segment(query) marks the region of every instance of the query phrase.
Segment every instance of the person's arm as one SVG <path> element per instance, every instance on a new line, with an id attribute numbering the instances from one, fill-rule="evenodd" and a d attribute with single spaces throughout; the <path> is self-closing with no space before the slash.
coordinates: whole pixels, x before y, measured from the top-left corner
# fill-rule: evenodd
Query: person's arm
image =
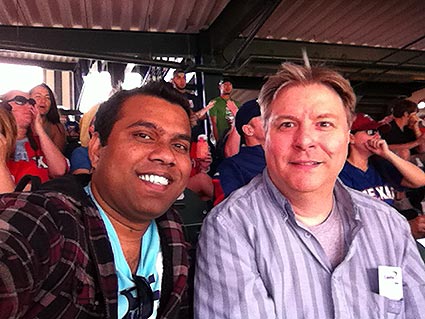
<path id="1" fill-rule="evenodd" d="M 241 138 L 234 125 L 232 125 L 229 132 L 228 131 L 228 135 L 224 148 L 224 154 L 225 158 L 233 156 L 239 153 L 240 147 Z"/>
<path id="2" fill-rule="evenodd" d="M 397 152 L 405 150 L 409 150 L 419 146 L 421 143 L 422 139 L 418 139 L 416 140 L 411 142 L 400 144 L 391 144 L 389 145 L 389 149 L 395 152 Z"/>
<path id="3" fill-rule="evenodd" d="M 68 168 L 68 164 L 66 158 L 58 148 L 53 142 L 45 131 L 43 127 L 41 117 L 37 108 L 32 107 L 34 118 L 33 126 L 34 132 L 38 137 L 40 142 L 40 147 L 45 157 L 46 163 L 48 166 L 48 170 L 50 178 L 58 177 L 63 175 L 67 172 Z"/>
<path id="4" fill-rule="evenodd" d="M 41 209 L 37 206 L 29 204 L 26 200 L 26 195 L 19 194 L 6 194 L 1 197 L 0 204 L 0 209 L 3 213 L 0 217 L 0 270 L 0 319 L 13 318 L 24 318 L 29 305 L 33 303 L 33 299 L 39 292 L 41 281 L 50 270 L 48 266 L 51 262 L 49 255 L 50 248 L 48 243 L 52 243 L 52 238 L 49 238 L 48 233 L 53 234 L 53 228 L 45 229 L 50 220 L 46 215 L 46 211 Z M 19 203 L 17 197 L 20 196 Z"/>
<path id="5" fill-rule="evenodd" d="M 400 184 L 405 187 L 414 188 L 425 186 L 425 173 L 418 167 L 412 163 L 403 159 L 390 150 L 385 140 L 381 139 L 373 139 L 369 140 L 366 146 L 369 150 L 385 159 L 391 163 L 400 173 L 403 177 Z"/>
<path id="6" fill-rule="evenodd" d="M 234 223 L 222 216 L 213 213 L 212 215 L 207 216 L 203 224 L 197 250 L 197 264 L 195 278 L 194 310 L 196 319 L 210 318 L 231 319 L 262 318 L 274 319 L 275 315 L 274 303 L 270 296 L 258 271 L 253 243 L 245 236 L 246 232 L 241 229 L 241 225 Z"/>
<path id="7" fill-rule="evenodd" d="M 425 137 L 423 133 L 421 131 L 419 127 L 419 117 L 415 116 L 414 116 L 409 124 L 409 127 L 413 132 L 416 138 L 416 141 L 420 144 L 416 147 L 416 151 L 419 153 L 424 153 L 425 151 Z"/>
<path id="8" fill-rule="evenodd" d="M 424 238 L 425 236 L 425 216 L 417 216 L 416 218 L 409 220 L 408 220 L 411 230 L 413 237 L 416 239 Z"/>
<path id="9" fill-rule="evenodd" d="M 206 106 L 200 110 L 196 112 L 195 113 L 197 120 L 202 120 L 206 119 L 206 115 L 210 109 L 214 107 L 215 103 L 215 101 L 213 100 L 209 102 L 207 106 Z"/>

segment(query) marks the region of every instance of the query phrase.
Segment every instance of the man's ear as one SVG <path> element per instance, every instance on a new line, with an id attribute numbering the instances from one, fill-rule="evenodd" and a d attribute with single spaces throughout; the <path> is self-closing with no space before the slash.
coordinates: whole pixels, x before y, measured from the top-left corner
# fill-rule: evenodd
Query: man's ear
<path id="1" fill-rule="evenodd" d="M 254 132 L 254 130 L 252 126 L 248 124 L 246 124 L 242 126 L 242 131 L 243 131 L 245 135 L 249 136 L 253 136 Z"/>
<path id="2" fill-rule="evenodd" d="M 101 144 L 98 132 L 94 132 L 94 133 L 88 144 L 88 154 L 91 162 L 91 166 L 95 169 L 97 167 L 99 160 L 101 156 L 101 152 L 103 148 Z"/>
<path id="3" fill-rule="evenodd" d="M 354 133 L 353 135 L 350 131 L 349 136 L 349 144 L 353 144 L 354 142 Z"/>

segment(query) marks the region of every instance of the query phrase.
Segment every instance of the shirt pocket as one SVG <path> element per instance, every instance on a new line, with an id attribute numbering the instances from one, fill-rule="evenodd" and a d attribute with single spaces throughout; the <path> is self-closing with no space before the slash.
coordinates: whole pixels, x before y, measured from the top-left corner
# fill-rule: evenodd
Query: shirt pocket
<path id="1" fill-rule="evenodd" d="M 404 303 L 403 299 L 399 300 L 392 300 L 386 297 L 381 296 L 375 293 L 369 293 L 369 296 L 372 308 L 370 313 L 375 313 L 375 317 L 374 315 L 373 318 L 399 319 L 404 318 Z"/>

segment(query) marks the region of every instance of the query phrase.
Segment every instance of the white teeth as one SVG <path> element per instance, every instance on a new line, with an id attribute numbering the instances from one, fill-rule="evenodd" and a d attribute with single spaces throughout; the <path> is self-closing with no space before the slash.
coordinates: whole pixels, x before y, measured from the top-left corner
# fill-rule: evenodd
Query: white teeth
<path id="1" fill-rule="evenodd" d="M 139 177 L 140 179 L 151 183 L 165 186 L 169 184 L 169 180 L 166 178 L 162 176 L 154 175 L 150 175 L 146 174 L 144 175 L 140 175 Z"/>

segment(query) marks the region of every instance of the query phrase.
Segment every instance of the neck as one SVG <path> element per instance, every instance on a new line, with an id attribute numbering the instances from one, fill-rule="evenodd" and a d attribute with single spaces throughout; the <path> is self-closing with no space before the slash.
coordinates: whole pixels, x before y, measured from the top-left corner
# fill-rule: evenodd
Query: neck
<path id="1" fill-rule="evenodd" d="M 18 127 L 17 132 L 17 139 L 20 140 L 25 138 L 27 133 L 27 128 Z"/>
<path id="2" fill-rule="evenodd" d="M 264 141 L 254 136 L 249 136 L 245 135 L 245 145 L 248 146 L 253 146 L 262 145 Z"/>
<path id="3" fill-rule="evenodd" d="M 297 198 L 290 201 L 295 214 L 296 219 L 300 221 L 307 226 L 313 226 L 321 224 L 329 215 L 332 209 L 333 203 L 333 198 L 331 194 L 325 198 L 321 195 L 319 196 L 315 196 L 311 194 L 305 194 L 304 196 L 302 195 Z M 320 205 L 317 204 L 320 203 Z"/>
<path id="4" fill-rule="evenodd" d="M 183 94 L 187 91 L 184 89 L 180 89 L 176 87 L 176 90 Z"/>
<path id="5" fill-rule="evenodd" d="M 357 168 L 358 168 L 365 172 L 368 168 L 368 157 L 363 156 L 356 151 L 356 150 L 352 148 L 348 157 L 347 160 L 349 163 Z"/>
<path id="6" fill-rule="evenodd" d="M 230 99 L 230 94 L 224 93 L 225 94 L 221 94 L 220 97 L 226 100 Z"/>
<path id="7" fill-rule="evenodd" d="M 120 240 L 131 241 L 139 241 L 146 231 L 150 224 L 150 221 L 138 222 L 131 221 L 127 218 L 121 213 L 112 208 L 102 197 L 93 183 L 92 182 L 91 187 L 93 196 L 108 217 L 112 224 Z"/>
<path id="8" fill-rule="evenodd" d="M 396 123 L 401 130 L 404 130 L 404 127 L 408 124 L 402 119 L 404 118 L 394 118 L 395 123 Z"/>

